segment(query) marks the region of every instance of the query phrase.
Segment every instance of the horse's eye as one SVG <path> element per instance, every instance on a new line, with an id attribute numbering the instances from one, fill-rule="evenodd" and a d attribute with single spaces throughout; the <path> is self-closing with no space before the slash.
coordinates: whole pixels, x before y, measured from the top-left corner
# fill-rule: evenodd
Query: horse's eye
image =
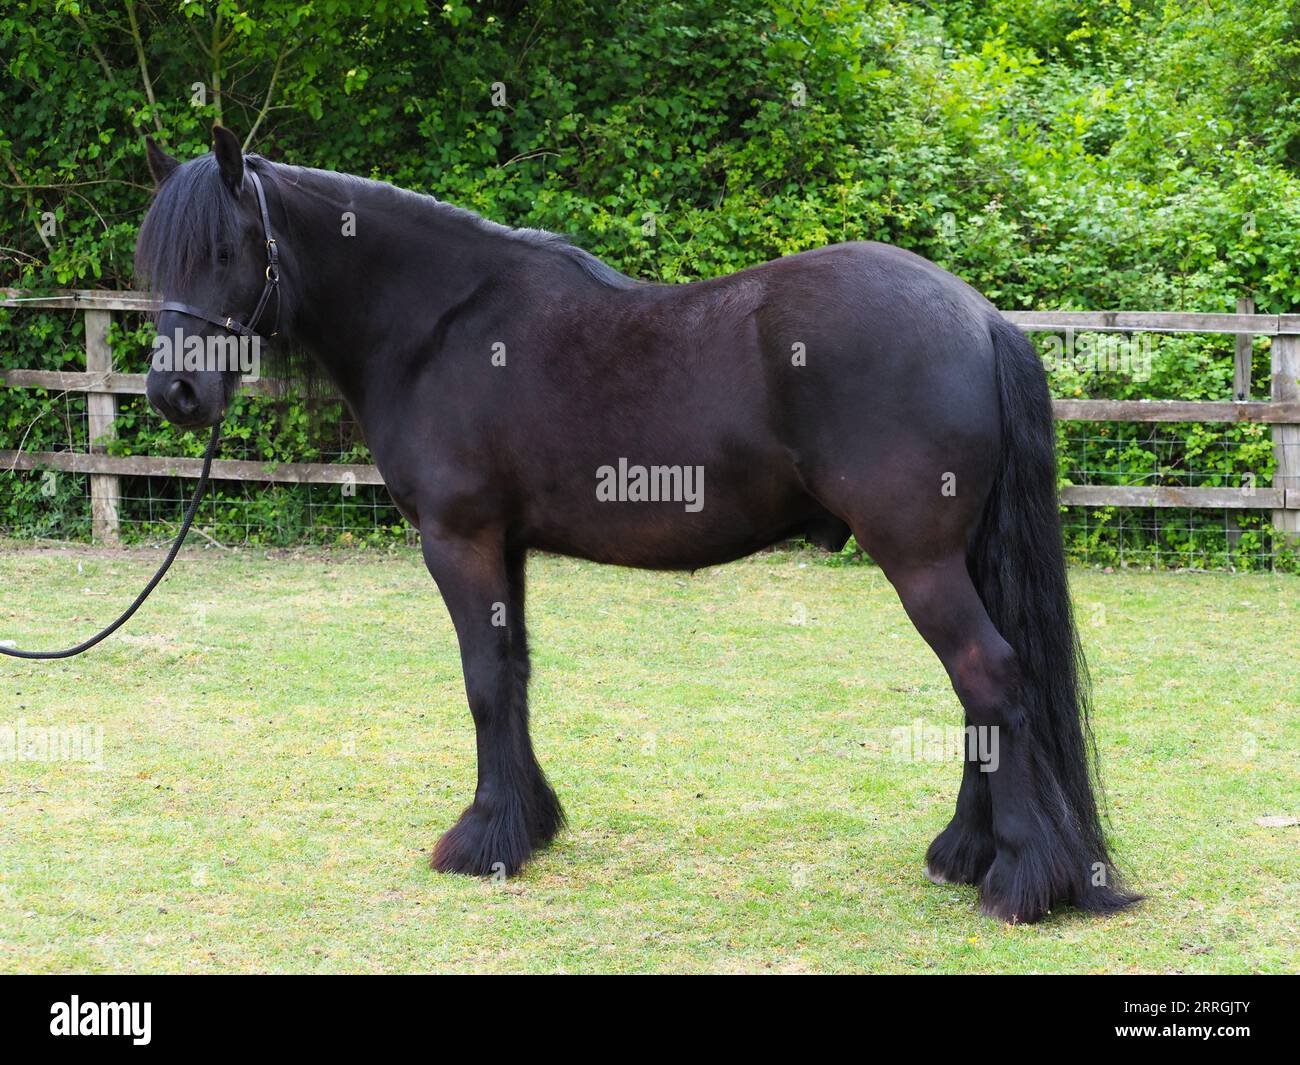
<path id="1" fill-rule="evenodd" d="M 217 254 L 217 262 L 221 265 L 227 265 L 230 260 L 230 252 L 229 248 L 223 246 L 218 249 Z"/>

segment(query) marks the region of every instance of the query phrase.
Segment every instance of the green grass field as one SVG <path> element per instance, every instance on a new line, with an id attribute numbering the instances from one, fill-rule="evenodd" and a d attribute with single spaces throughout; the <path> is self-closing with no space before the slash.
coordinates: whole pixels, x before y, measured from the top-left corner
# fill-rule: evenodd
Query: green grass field
<path id="1" fill-rule="evenodd" d="M 1262 576 L 1074 572 L 1075 596 L 1096 685 L 1096 723 L 1118 853 L 1149 901 L 1110 921 L 1061 912 L 1039 926 L 1006 927 L 978 915 L 974 888 L 935 887 L 922 876 L 922 853 L 951 813 L 960 769 L 953 761 L 901 758 L 886 729 L 959 724 L 956 697 L 878 571 L 799 552 L 774 553 L 694 575 L 649 574 L 541 556 L 530 565 L 534 733 L 540 757 L 568 810 L 570 828 L 515 881 L 480 881 L 431 873 L 426 855 L 472 794 L 474 745 L 451 624 L 416 554 L 283 558 L 205 553 L 186 557 L 125 633 L 80 659 L 47 665 L 0 660 L 0 727 L 14 730 L 0 772 L 0 969 L 7 971 L 586 971 L 1277 972 L 1297 970 L 1297 865 L 1300 737 L 1300 579 Z M 35 647 L 63 646 L 96 630 L 137 592 L 159 556 L 10 549 L 0 555 L 0 638 Z M 102 769 L 81 760 L 28 760 L 13 744 L 51 726 L 102 729 Z"/>

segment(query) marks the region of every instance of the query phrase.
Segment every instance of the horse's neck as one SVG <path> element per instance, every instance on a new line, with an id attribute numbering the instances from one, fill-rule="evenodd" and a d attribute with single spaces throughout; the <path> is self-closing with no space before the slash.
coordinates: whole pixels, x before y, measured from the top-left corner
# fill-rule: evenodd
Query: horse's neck
<path id="1" fill-rule="evenodd" d="M 351 181 L 323 172 L 310 171 L 284 189 L 283 198 L 298 276 L 288 280 L 296 294 L 291 336 L 322 365 L 357 410 L 369 376 L 389 368 L 372 365 L 376 359 L 396 360 L 411 354 L 411 345 L 421 336 L 427 338 L 441 317 L 458 305 L 515 252 L 500 237 L 485 231 L 461 212 L 442 210 L 377 183 Z"/>

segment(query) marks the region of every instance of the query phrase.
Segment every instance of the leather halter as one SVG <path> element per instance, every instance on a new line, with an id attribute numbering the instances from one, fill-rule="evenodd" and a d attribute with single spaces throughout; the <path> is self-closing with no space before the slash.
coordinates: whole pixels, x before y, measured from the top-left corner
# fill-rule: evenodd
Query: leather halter
<path id="1" fill-rule="evenodd" d="M 276 241 L 272 233 L 267 203 L 262 183 L 256 171 L 249 165 L 250 159 L 245 156 L 245 172 L 252 182 L 256 195 L 264 235 L 267 261 L 264 286 L 253 313 L 246 324 L 229 315 L 213 315 L 195 306 L 177 301 L 166 301 L 161 304 L 160 311 L 172 311 L 205 321 L 242 336 L 251 338 L 263 335 L 269 338 L 277 335 L 281 304 L 279 287 L 278 252 Z M 257 328 L 273 293 L 276 301 L 275 319 L 271 333 L 260 334 Z"/>

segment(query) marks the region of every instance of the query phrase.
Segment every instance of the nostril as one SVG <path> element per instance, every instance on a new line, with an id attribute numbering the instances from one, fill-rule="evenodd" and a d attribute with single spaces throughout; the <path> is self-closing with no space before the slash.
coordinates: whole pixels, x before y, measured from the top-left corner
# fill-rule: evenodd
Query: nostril
<path id="1" fill-rule="evenodd" d="M 193 415 L 198 407 L 197 397 L 193 388 L 187 382 L 177 379 L 168 387 L 166 395 L 168 404 L 176 414 L 182 417 L 188 417 Z"/>

